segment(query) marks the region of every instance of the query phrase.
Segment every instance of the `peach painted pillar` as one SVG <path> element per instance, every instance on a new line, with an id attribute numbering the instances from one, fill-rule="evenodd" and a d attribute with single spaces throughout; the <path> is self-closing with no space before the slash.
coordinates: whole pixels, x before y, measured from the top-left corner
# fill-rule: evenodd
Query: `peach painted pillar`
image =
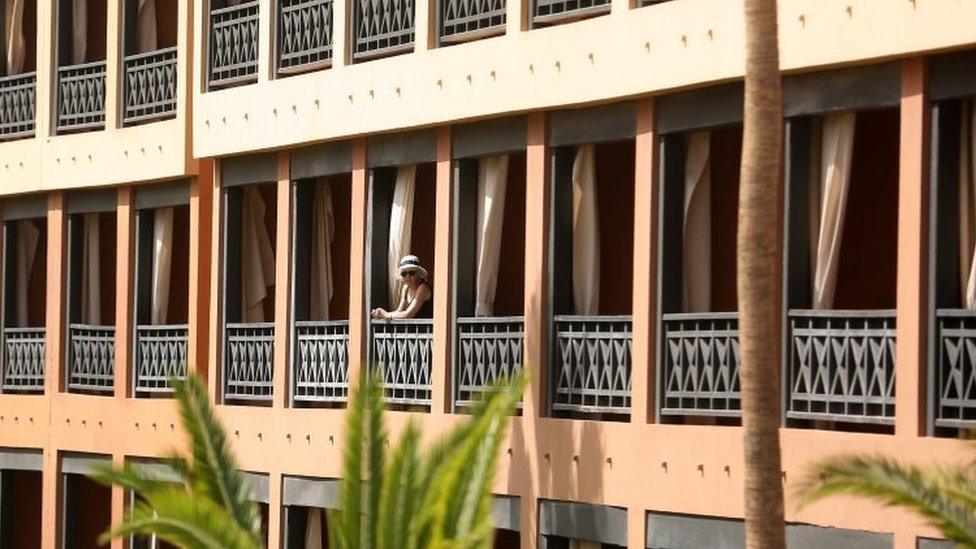
<path id="1" fill-rule="evenodd" d="M 41 547 L 45 549 L 55 549 L 59 547 L 59 535 L 61 518 L 60 514 L 62 494 L 60 488 L 61 484 L 60 479 L 57 449 L 52 445 L 44 449 L 42 467 L 42 510 L 41 533 Z"/>
<path id="2" fill-rule="evenodd" d="M 926 79 L 926 67 L 924 58 L 914 58 L 903 61 L 900 118 L 899 192 L 898 196 L 897 309 L 896 405 L 895 432 L 897 436 L 916 437 L 924 434 L 926 427 L 926 331 L 927 303 L 926 280 L 928 260 L 927 232 L 928 226 L 928 177 L 929 109 L 925 87 Z"/>
<path id="3" fill-rule="evenodd" d="M 126 507 L 126 490 L 122 487 L 114 484 L 111 488 L 111 524 L 113 527 L 121 523 L 124 518 Z M 110 543 L 111 549 L 125 549 L 129 546 L 127 538 L 113 538 Z M 114 454 L 112 457 L 112 466 L 119 467 L 124 464 L 125 458 L 124 454 Z"/>
<path id="4" fill-rule="evenodd" d="M 282 498 L 282 473 L 279 471 L 270 471 L 268 475 L 269 487 L 268 510 L 268 548 L 275 548 L 284 547 L 282 521 L 283 509 L 281 504 Z"/>
<path id="5" fill-rule="evenodd" d="M 210 324 L 210 296 L 211 252 L 213 248 L 211 223 L 213 188 L 212 184 L 214 163 L 213 159 L 204 159 L 199 162 L 199 175 L 190 182 L 190 214 L 188 316 L 188 339 L 189 369 L 206 381 L 211 377 L 207 369 L 209 348 L 210 333 L 216 333 L 216 325 Z"/>
<path id="6" fill-rule="evenodd" d="M 210 187 L 212 210 L 210 221 L 211 225 L 211 244 L 209 260 L 211 276 L 210 282 L 209 324 L 213 337 L 209 337 L 207 369 L 208 394 L 215 403 L 220 403 L 220 389 L 222 382 L 220 372 L 221 348 L 222 343 L 221 292 L 221 280 L 223 276 L 223 267 L 221 259 L 221 244 L 223 236 L 222 214 L 223 210 L 223 195 L 220 184 L 221 176 L 221 165 L 219 160 L 213 160 L 212 180 L 206 182 L 202 170 L 198 181 L 201 186 L 206 185 Z"/>
<path id="7" fill-rule="evenodd" d="M 536 112 L 528 115 L 526 160 L 525 237 L 524 343 L 523 366 L 530 376 L 530 383 L 523 396 L 523 412 L 520 435 L 523 439 L 526 463 L 539 463 L 539 449 L 537 443 L 537 419 L 545 414 L 546 406 L 548 363 L 547 349 L 548 281 L 547 267 L 548 245 L 549 156 L 545 112 Z M 520 506 L 521 548 L 530 549 L 536 546 L 538 533 L 537 490 L 540 478 L 536 467 L 529 467 L 521 483 Z"/>
<path id="8" fill-rule="evenodd" d="M 450 412 L 452 393 L 451 387 L 452 343 L 451 308 L 452 298 L 452 220 L 453 200 L 451 134 L 451 128 L 447 126 L 439 129 L 437 139 L 435 241 L 435 256 L 434 280 L 438 282 L 434 285 L 433 308 L 433 354 L 431 378 L 432 387 L 431 398 L 431 413 L 438 414 Z"/>
<path id="9" fill-rule="evenodd" d="M 66 231 L 65 197 L 63 192 L 54 192 L 48 195 L 48 208 L 47 221 L 48 225 L 46 294 L 45 367 L 45 393 L 48 398 L 63 390 L 64 370 L 64 344 L 63 337 L 65 325 L 65 302 L 64 281 L 65 257 L 64 242 Z"/>
<path id="10" fill-rule="evenodd" d="M 657 188 L 655 175 L 657 171 L 656 138 L 654 123 L 654 104 L 652 98 L 638 103 L 635 148 L 634 228 L 632 328 L 631 423 L 644 424 L 653 421 L 655 408 L 654 375 L 656 348 L 655 335 L 657 230 Z"/>
<path id="11" fill-rule="evenodd" d="M 282 151 L 278 159 L 277 203 L 275 255 L 276 263 L 275 279 L 274 328 L 273 397 L 273 408 L 284 408 L 289 400 L 288 395 L 288 373 L 290 333 L 291 265 L 291 199 L 290 154 Z"/>
<path id="12" fill-rule="evenodd" d="M 349 319 L 348 378 L 352 384 L 358 379 L 359 372 L 366 359 L 366 334 L 368 327 L 366 319 L 364 278 L 366 262 L 366 228 L 368 193 L 368 180 L 366 138 L 358 138 L 353 143 L 352 154 L 350 237 L 350 254 Z"/>
<path id="13" fill-rule="evenodd" d="M 115 326 L 115 369 L 114 374 L 115 396 L 118 400 L 129 397 L 133 364 L 132 343 L 133 319 L 133 290 L 132 268 L 134 206 L 133 202 L 134 194 L 131 185 L 118 188 L 118 199 L 116 220 L 117 224 Z"/>

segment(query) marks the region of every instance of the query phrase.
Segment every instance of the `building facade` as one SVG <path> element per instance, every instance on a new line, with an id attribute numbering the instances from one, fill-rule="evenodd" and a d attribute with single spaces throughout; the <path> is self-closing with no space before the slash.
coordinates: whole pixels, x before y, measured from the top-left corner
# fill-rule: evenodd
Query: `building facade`
<path id="1" fill-rule="evenodd" d="M 130 461 L 166 478 L 158 459 L 184 443 L 168 380 L 194 372 L 206 381 L 261 510 L 269 547 L 307 547 L 329 527 L 321 510 L 336 507 L 347 384 L 366 366 L 382 371 L 393 434 L 415 418 L 430 438 L 449 429 L 494 379 L 524 368 L 532 378 L 506 440 L 494 486 L 497 547 L 744 547 L 735 265 L 744 39 L 741 1 L 710 0 L 5 0 L 0 88 L 0 216 L 3 222 L 0 315 L 0 547 L 87 547 L 132 504 L 130 493 L 96 485 L 83 476 L 96 463 Z M 798 509 L 792 487 L 814 461 L 855 451 L 926 463 L 971 460 L 961 435 L 976 424 L 976 32 L 973 0 L 779 0 L 784 125 L 781 296 L 781 380 L 783 469 L 790 547 L 941 547 L 935 531 L 907 513 L 843 497 Z M 421 257 L 434 295 L 429 313 L 404 321 L 376 321 L 369 311 L 391 305 L 400 290 L 393 264 L 407 251 Z M 113 547 L 158 545 L 153 539 L 114 540 Z"/>

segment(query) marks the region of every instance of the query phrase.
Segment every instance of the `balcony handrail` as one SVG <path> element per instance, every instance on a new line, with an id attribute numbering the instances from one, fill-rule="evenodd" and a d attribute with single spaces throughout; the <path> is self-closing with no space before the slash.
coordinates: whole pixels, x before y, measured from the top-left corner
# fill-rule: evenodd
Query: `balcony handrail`
<path id="1" fill-rule="evenodd" d="M 136 329 L 135 354 L 136 358 L 134 382 L 136 394 L 171 394 L 173 390 L 169 382 L 171 377 L 185 378 L 188 365 L 187 347 L 188 341 L 188 324 L 137 324 Z M 153 364 L 144 363 L 146 346 L 157 345 L 161 344 L 176 345 L 176 348 L 164 349 L 149 347 L 159 353 L 154 356 L 161 361 L 164 357 L 169 362 L 163 363 L 158 361 Z"/>
<path id="2" fill-rule="evenodd" d="M 98 325 L 82 323 L 68 323 L 68 353 L 67 384 L 69 390 L 109 394 L 114 391 L 115 367 L 116 327 L 112 325 Z M 79 364 L 78 360 L 85 357 L 76 355 L 76 347 L 85 343 L 106 345 L 105 356 L 100 357 L 103 361 L 96 363 L 86 361 Z M 79 367 L 86 367 L 87 371 L 79 372 Z M 77 331 L 92 332 L 87 334 L 78 334 Z M 82 353 L 91 352 L 91 348 L 87 351 L 78 351 Z"/>
<path id="3" fill-rule="evenodd" d="M 73 322 L 68 325 L 70 329 L 82 329 L 94 331 L 99 331 L 106 332 L 110 331 L 114 334 L 116 329 L 115 325 L 101 324 L 93 324 L 79 323 Z"/>
<path id="4" fill-rule="evenodd" d="M 173 330 L 188 329 L 188 324 L 138 324 L 136 327 L 137 331 L 143 330 L 147 331 L 152 330 Z"/>
<path id="5" fill-rule="evenodd" d="M 32 78 L 36 79 L 37 73 L 36 71 L 29 71 L 31 72 L 26 72 L 8 75 L 4 75 L 0 76 L 0 89 L 2 89 L 5 84 L 19 80 L 28 80 Z M 11 86 L 11 88 L 31 85 L 26 83 Z"/>
<path id="6" fill-rule="evenodd" d="M 738 312 L 720 311 L 722 312 L 703 312 L 687 313 L 683 312 L 679 313 L 662 313 L 662 319 L 666 321 L 687 321 L 710 320 L 736 320 L 740 317 Z"/>
<path id="7" fill-rule="evenodd" d="M 830 317 L 853 318 L 892 318 L 896 316 L 896 309 L 790 309 L 787 314 L 791 317 L 818 317 L 825 318 Z"/>
<path id="8" fill-rule="evenodd" d="M 385 325 L 426 325 L 434 323 L 432 318 L 410 318 L 392 319 L 388 318 L 386 319 L 370 319 L 371 324 L 380 326 Z"/>
<path id="9" fill-rule="evenodd" d="M 583 413 L 629 414 L 631 405 L 632 349 L 633 328 L 631 315 L 555 315 L 552 338 L 553 352 L 551 407 L 554 411 Z M 576 324 L 575 329 L 561 325 Z"/>
<path id="10" fill-rule="evenodd" d="M 348 397 L 349 379 L 348 358 L 349 322 L 346 318 L 335 320 L 302 320 L 294 322 L 295 342 L 293 346 L 290 366 L 291 392 L 293 401 L 299 403 L 338 405 L 344 404 Z"/>
<path id="11" fill-rule="evenodd" d="M 936 316 L 946 318 L 959 318 L 972 317 L 976 316 L 976 310 L 963 308 L 940 308 L 936 310 Z"/>
<path id="12" fill-rule="evenodd" d="M 554 321 L 559 322 L 604 322 L 627 321 L 632 320 L 632 315 L 588 315 L 564 314 L 562 315 L 554 315 Z"/>
<path id="13" fill-rule="evenodd" d="M 349 319 L 339 319 L 337 320 L 298 320 L 294 321 L 295 327 L 307 327 L 330 326 L 345 326 L 349 324 Z"/>
<path id="14" fill-rule="evenodd" d="M 45 346 L 46 332 L 46 327 L 4 327 L 0 332 L 2 339 L 2 348 L 0 348 L 0 356 L 3 367 L 2 378 L 2 388 L 4 392 L 19 393 L 42 393 L 44 389 L 45 365 L 44 359 L 46 350 Z"/>
<path id="15" fill-rule="evenodd" d="M 477 317 L 473 316 L 457 317 L 456 320 L 458 324 L 468 325 L 489 324 L 505 323 L 524 322 L 524 316 L 518 315 L 520 316 L 487 316 Z"/>
<path id="16" fill-rule="evenodd" d="M 90 130 L 103 127 L 105 123 L 107 63 L 105 60 L 58 67 L 56 115 L 56 128 L 60 131 Z"/>
<path id="17" fill-rule="evenodd" d="M 46 327 L 4 327 L 1 332 L 8 334 L 42 334 L 46 333 Z"/>
<path id="18" fill-rule="evenodd" d="M 226 401 L 245 401 L 270 402 L 273 396 L 273 382 L 274 372 L 273 363 L 275 322 L 226 322 L 224 326 L 224 338 L 221 364 L 222 380 L 222 394 Z M 262 332 L 257 334 L 234 334 L 236 330 L 243 331 Z"/>
<path id="19" fill-rule="evenodd" d="M 170 46 L 172 47 L 159 48 L 151 51 L 138 53 L 128 54 L 124 56 L 124 60 L 127 62 L 139 60 L 172 53 L 177 53 L 178 47 L 176 46 Z"/>
<path id="20" fill-rule="evenodd" d="M 296 74 L 313 70 L 330 67 L 332 63 L 334 18 L 333 0 L 294 0 L 290 2 L 282 0 L 279 7 L 277 26 L 278 57 L 276 69 L 279 74 L 284 75 Z M 317 27 L 313 24 L 321 17 L 322 21 L 321 27 Z M 320 33 L 313 32 L 313 28 L 320 28 Z"/>
<path id="21" fill-rule="evenodd" d="M 259 328 L 273 328 L 276 324 L 273 322 L 229 322 L 225 323 L 227 329 L 250 328 L 256 329 Z"/>
<path id="22" fill-rule="evenodd" d="M 533 1 L 531 18 L 534 25 L 546 25 L 560 23 L 566 23 L 581 19 L 610 13 L 611 9 L 611 5 L 610 0 L 595 0 L 602 3 L 600 3 L 589 6 L 542 15 L 538 14 L 539 1 Z"/>
<path id="23" fill-rule="evenodd" d="M 105 69 L 107 65 L 107 60 L 98 60 L 96 61 L 58 66 L 58 74 L 64 74 L 74 72 L 78 72 L 91 69 Z"/>
<path id="24" fill-rule="evenodd" d="M 212 8 L 210 11 L 211 16 L 229 14 L 238 11 L 243 11 L 253 7 L 257 7 L 260 3 L 260 0 L 250 0 L 252 1 L 245 2 L 235 5 L 226 6 L 221 8 Z"/>

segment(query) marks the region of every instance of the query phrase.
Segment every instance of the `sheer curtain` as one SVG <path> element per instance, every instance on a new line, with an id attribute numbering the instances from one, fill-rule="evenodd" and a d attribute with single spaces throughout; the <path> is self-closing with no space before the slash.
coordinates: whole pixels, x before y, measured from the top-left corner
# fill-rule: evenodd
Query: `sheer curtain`
<path id="1" fill-rule="evenodd" d="M 100 272 L 101 267 L 100 240 L 100 217 L 98 213 L 85 213 L 83 218 L 82 267 L 82 286 L 81 293 L 82 323 L 92 325 L 101 325 L 101 300 L 100 283 L 101 279 Z M 115 266 L 106 266 L 110 268 Z"/>
<path id="2" fill-rule="evenodd" d="M 398 167 L 392 201 L 389 229 L 388 267 L 389 273 L 389 309 L 395 309 L 398 305 L 402 281 L 396 270 L 400 260 L 404 255 L 410 253 L 413 211 L 416 182 L 416 165 Z"/>
<path id="3" fill-rule="evenodd" d="M 265 221 L 266 206 L 257 188 L 248 185 L 243 192 L 242 217 L 242 314 L 244 322 L 262 322 L 267 321 L 264 308 L 264 300 L 270 295 L 268 288 L 275 284 L 274 272 L 275 260 L 274 251 Z"/>
<path id="4" fill-rule="evenodd" d="M 477 259 L 475 309 L 475 316 L 489 316 L 493 314 L 497 283 L 504 218 L 508 165 L 509 159 L 508 154 L 479 158 L 479 164 L 477 197 L 478 203 L 477 220 L 476 251 Z"/>
<path id="5" fill-rule="evenodd" d="M 686 139 L 684 182 L 684 208 L 682 244 L 683 256 L 683 290 L 682 299 L 684 312 L 708 312 L 711 307 L 711 290 L 712 222 L 711 199 L 710 146 L 710 132 L 702 131 L 689 134 Z"/>
<path id="6" fill-rule="evenodd" d="M 310 251 L 311 255 L 310 278 L 310 311 L 312 320 L 329 320 L 330 302 L 334 292 L 333 279 L 332 250 L 335 230 L 334 211 L 331 190 L 328 181 L 320 181 L 315 184 L 313 200 Z"/>
<path id="7" fill-rule="evenodd" d="M 834 299 L 849 189 L 855 125 L 855 113 L 839 113 L 825 116 L 822 121 L 821 138 L 819 185 L 811 185 L 810 202 L 810 215 L 819 217 L 819 225 L 811 227 L 811 239 L 816 242 L 816 247 L 812 249 L 811 265 L 813 269 L 812 305 L 814 309 L 831 309 L 834 305 Z"/>
<path id="8" fill-rule="evenodd" d="M 305 540 L 304 549 L 323 549 L 322 540 L 322 522 L 323 510 L 317 507 L 309 507 L 307 513 Z"/>
<path id="9" fill-rule="evenodd" d="M 24 0 L 4 0 L 4 19 L 6 43 L 5 47 L 7 75 L 13 75 L 22 72 L 25 61 L 26 47 L 23 26 Z"/>
<path id="10" fill-rule="evenodd" d="M 594 147 L 591 143 L 579 146 L 574 161 L 572 175 L 573 207 L 573 258 L 572 273 L 575 313 L 579 315 L 597 315 L 599 310 L 600 270 L 600 239 L 596 189 Z"/>
<path id="11" fill-rule="evenodd" d="M 976 309 L 976 254 L 973 249 L 976 245 L 976 109 L 971 101 L 963 102 L 961 113 L 960 137 L 959 172 L 959 217 L 960 221 L 959 256 L 961 302 L 965 308 Z"/>
<path id="12" fill-rule="evenodd" d="M 72 64 L 80 64 L 85 62 L 87 57 L 88 35 L 88 0 L 72 0 Z"/>
<path id="13" fill-rule="evenodd" d="M 137 17 L 138 31 L 137 45 L 139 53 L 145 53 L 157 49 L 157 31 L 156 0 L 139 0 Z"/>
<path id="14" fill-rule="evenodd" d="M 16 271 L 15 275 L 16 293 L 16 315 L 15 322 L 17 327 L 27 327 L 29 323 L 29 311 L 28 290 L 40 237 L 40 231 L 33 220 L 21 220 L 17 222 L 16 231 L 17 238 L 16 245 Z"/>
<path id="15" fill-rule="evenodd" d="M 173 207 L 167 207 L 154 210 L 153 243 L 151 319 L 152 324 L 157 325 L 166 324 L 167 320 L 171 280 L 173 243 L 174 211 Z"/>

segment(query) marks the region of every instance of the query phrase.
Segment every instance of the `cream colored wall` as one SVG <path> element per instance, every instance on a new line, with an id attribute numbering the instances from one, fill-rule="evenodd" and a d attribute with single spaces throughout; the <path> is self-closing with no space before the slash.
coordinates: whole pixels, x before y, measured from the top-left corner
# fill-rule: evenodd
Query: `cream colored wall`
<path id="1" fill-rule="evenodd" d="M 336 33 L 336 66 L 331 69 L 271 81 L 271 0 L 261 3 L 261 67 L 258 84 L 205 93 L 200 54 L 195 60 L 194 154 L 199 157 L 219 156 L 304 143 L 498 115 L 644 95 L 741 77 L 744 65 L 741 2 L 732 0 L 677 0 L 643 8 L 631 8 L 626 1 L 615 1 L 610 15 L 538 30 L 521 30 L 516 17 L 531 0 L 509 0 L 508 35 L 450 47 L 430 49 L 424 44 L 411 54 L 357 64 L 348 64 L 341 24 Z M 959 47 L 976 42 L 976 2 L 919 0 L 780 0 L 782 67 L 788 72 L 902 56 L 907 54 Z M 195 36 L 205 36 L 207 24 L 203 2 L 198 7 Z M 337 3 L 336 18 L 352 9 L 350 0 Z M 418 36 L 423 36 L 427 25 L 418 17 Z M 426 11 L 429 2 L 418 3 L 418 14 Z"/>
<path id="2" fill-rule="evenodd" d="M 190 17 L 196 13 L 189 0 L 179 0 L 177 113 L 174 119 L 124 128 L 121 121 L 123 76 L 121 34 L 122 0 L 108 1 L 106 100 L 105 130 L 55 136 L 53 126 L 56 109 L 54 0 L 38 0 L 36 131 L 34 138 L 0 143 L 0 196 L 48 190 L 88 187 L 175 178 L 196 174 L 196 163 L 191 154 L 190 143 L 189 102 L 193 48 L 190 42 L 192 23 Z"/>

